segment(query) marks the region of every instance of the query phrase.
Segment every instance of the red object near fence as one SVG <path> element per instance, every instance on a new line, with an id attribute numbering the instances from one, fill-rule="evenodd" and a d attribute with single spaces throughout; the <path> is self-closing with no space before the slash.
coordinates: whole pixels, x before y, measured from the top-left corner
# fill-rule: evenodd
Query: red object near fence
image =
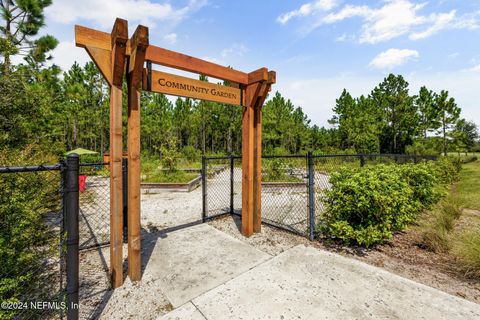
<path id="1" fill-rule="evenodd" d="M 84 175 L 80 175 L 79 178 L 79 191 L 82 192 L 85 190 L 86 184 L 86 180 L 87 176 Z"/>

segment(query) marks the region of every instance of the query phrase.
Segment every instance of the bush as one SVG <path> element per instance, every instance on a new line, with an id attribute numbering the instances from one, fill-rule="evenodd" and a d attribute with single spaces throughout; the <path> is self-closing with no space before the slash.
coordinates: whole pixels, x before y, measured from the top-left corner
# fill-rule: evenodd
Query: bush
<path id="1" fill-rule="evenodd" d="M 435 172 L 436 163 L 432 162 L 425 162 L 418 164 L 407 164 L 394 167 L 398 170 L 402 178 L 406 180 L 406 181 L 413 191 L 413 199 L 420 208 L 428 208 L 432 205 L 440 200 L 442 194 L 441 189 L 437 187 L 439 182 Z"/>
<path id="2" fill-rule="evenodd" d="M 368 247 L 385 239 L 391 238 L 393 231 L 403 228 L 407 222 L 411 222 L 418 211 L 418 206 L 412 201 L 413 195 L 413 190 L 403 178 L 398 170 L 392 170 L 393 166 L 380 165 L 361 169 L 346 168 L 331 174 L 330 181 L 332 188 L 326 192 L 326 210 L 325 215 L 326 231 L 347 243 L 353 242 Z"/>
<path id="3" fill-rule="evenodd" d="M 187 159 L 188 160 L 193 162 L 199 160 L 201 156 L 201 151 L 192 146 L 188 145 L 182 149 L 182 153 Z"/>
<path id="4" fill-rule="evenodd" d="M 461 162 L 459 157 L 448 156 L 446 157 L 441 157 L 435 162 L 434 169 L 434 173 L 438 180 L 438 183 L 448 185 L 458 180 L 459 175 L 461 168 Z"/>
<path id="5" fill-rule="evenodd" d="M 400 165 L 396 164 L 386 165 L 382 164 L 360 168 L 344 168 L 331 174 L 330 179 L 331 188 L 325 192 L 323 200 L 326 205 L 324 218 L 321 222 L 320 229 L 328 234 L 342 240 L 346 243 L 355 243 L 367 247 L 392 237 L 394 232 L 404 229 L 407 224 L 411 223 L 422 210 L 429 208 L 439 200 L 444 192 L 446 186 L 457 178 L 460 166 L 455 159 L 443 158 L 439 161 Z"/>
<path id="6" fill-rule="evenodd" d="M 45 301 L 54 300 L 51 296 L 56 290 L 56 284 L 49 268 L 51 258 L 58 254 L 58 233 L 51 224 L 52 215 L 56 215 L 60 202 L 58 191 L 60 183 L 60 173 L 56 171 L 0 174 L 0 181 L 0 230 L 0 300 L 7 302 L 17 302 L 29 296 Z M 55 157 L 47 157 L 40 151 L 36 151 L 28 148 L 24 151 L 20 152 L 9 149 L 0 150 L 0 166 L 49 163 L 55 162 Z M 15 311 L 3 311 L 0 315 L 0 319 L 7 318 L 12 318 Z M 29 314 L 28 318 L 37 318 Z"/>

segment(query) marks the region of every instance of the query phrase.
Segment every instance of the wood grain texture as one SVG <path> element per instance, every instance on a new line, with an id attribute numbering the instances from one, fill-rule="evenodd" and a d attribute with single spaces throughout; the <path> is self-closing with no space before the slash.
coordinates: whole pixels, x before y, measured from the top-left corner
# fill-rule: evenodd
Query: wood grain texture
<path id="1" fill-rule="evenodd" d="M 87 52 L 109 85 L 112 85 L 112 73 L 111 64 L 112 66 L 111 57 L 111 50 L 107 50 L 94 47 L 86 46 L 85 48 Z"/>
<path id="2" fill-rule="evenodd" d="M 125 67 L 126 51 L 126 43 L 128 39 L 128 22 L 125 20 L 117 18 L 113 27 L 111 35 L 111 51 L 112 56 L 111 60 L 112 66 L 112 84 L 116 86 L 122 86 L 124 74 Z"/>
<path id="3" fill-rule="evenodd" d="M 152 73 L 152 91 L 167 94 L 178 96 L 187 97 L 235 105 L 241 105 L 241 89 L 211 83 L 171 74 L 153 70 Z M 146 79 L 144 79 L 144 90 L 146 90 Z M 143 74 L 146 76 L 146 72 Z"/>
<path id="4" fill-rule="evenodd" d="M 128 98 L 128 132 L 127 136 L 128 152 L 128 275 L 132 281 L 139 281 L 141 277 L 141 192 L 140 143 L 140 94 L 139 85 L 142 78 L 143 68 L 145 60 L 145 52 L 148 45 L 148 28 L 142 26 L 138 26 L 130 41 L 131 49 L 131 54 L 129 58 L 127 78 Z"/>
<path id="5" fill-rule="evenodd" d="M 110 244 L 112 287 L 117 288 L 123 284 L 123 210 L 122 187 L 122 155 L 123 151 L 122 130 L 122 88 L 125 66 L 126 55 L 125 54 L 125 45 L 128 38 L 128 24 L 126 20 L 117 18 L 111 33 L 111 62 L 112 82 L 110 98 L 110 169 L 111 182 L 110 187 L 111 191 Z"/>
<path id="6" fill-rule="evenodd" d="M 146 60 L 150 60 L 153 63 L 162 65 L 173 68 L 205 75 L 242 84 L 248 84 L 248 75 L 245 73 L 234 69 L 216 64 L 211 62 L 196 58 L 180 53 L 151 45 L 147 49 Z"/>
<path id="7" fill-rule="evenodd" d="M 96 30 L 81 26 L 75 24 L 75 40 L 76 46 L 85 48 L 86 47 L 96 48 L 110 51 L 112 46 L 111 43 L 111 34 L 109 33 Z"/>
<path id="8" fill-rule="evenodd" d="M 256 83 L 254 82 L 259 82 L 268 80 L 268 72 L 267 68 L 263 68 L 265 67 L 261 68 L 248 74 L 248 78 L 249 84 Z"/>
<path id="9" fill-rule="evenodd" d="M 262 220 L 261 207 L 261 192 L 262 188 L 261 184 L 262 180 L 262 107 L 269 90 L 270 85 L 266 82 L 262 82 L 262 83 L 253 107 L 254 109 L 254 166 L 253 189 L 253 230 L 255 234 L 261 232 L 261 224 Z"/>
<path id="10" fill-rule="evenodd" d="M 119 288 L 123 283 L 123 212 L 122 189 L 122 88 L 117 86 L 112 86 L 110 92 L 110 270 L 111 280 L 113 288 Z"/>
<path id="11" fill-rule="evenodd" d="M 246 86 L 245 95 L 245 105 L 243 109 L 242 120 L 242 234 L 248 237 L 253 234 L 253 227 L 254 191 L 253 187 L 254 177 L 254 103 L 259 92 L 261 85 L 258 83 Z"/>

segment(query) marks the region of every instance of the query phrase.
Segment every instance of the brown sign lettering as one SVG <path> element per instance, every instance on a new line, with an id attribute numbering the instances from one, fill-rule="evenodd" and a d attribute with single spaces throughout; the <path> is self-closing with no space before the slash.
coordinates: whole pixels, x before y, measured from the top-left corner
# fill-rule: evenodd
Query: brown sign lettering
<path id="1" fill-rule="evenodd" d="M 151 73 L 151 91 L 185 97 L 235 105 L 242 105 L 241 101 L 242 97 L 241 93 L 241 89 L 215 84 L 204 81 L 196 80 L 180 76 L 152 70 Z M 146 79 L 148 70 L 145 73 L 145 78 L 143 82 L 144 86 L 144 90 L 148 90 L 147 86 L 148 80 Z"/>

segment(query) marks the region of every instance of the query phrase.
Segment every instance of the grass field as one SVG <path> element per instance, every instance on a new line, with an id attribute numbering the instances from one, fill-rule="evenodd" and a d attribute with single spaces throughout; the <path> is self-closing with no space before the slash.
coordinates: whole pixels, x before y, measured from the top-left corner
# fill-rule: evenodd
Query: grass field
<path id="1" fill-rule="evenodd" d="M 460 174 L 460 179 L 457 190 L 460 203 L 464 208 L 472 209 L 476 210 L 480 210 L 480 161 L 476 161 L 463 165 L 463 169 Z"/>

